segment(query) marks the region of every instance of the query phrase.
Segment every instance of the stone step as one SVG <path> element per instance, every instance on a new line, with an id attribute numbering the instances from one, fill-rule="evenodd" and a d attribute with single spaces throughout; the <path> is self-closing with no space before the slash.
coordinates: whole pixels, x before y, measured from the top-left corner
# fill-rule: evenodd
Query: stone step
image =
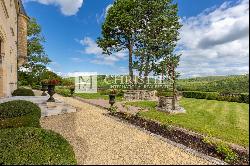
<path id="1" fill-rule="evenodd" d="M 38 105 L 41 109 L 41 113 L 42 117 L 54 116 L 55 115 L 60 115 L 62 114 L 75 112 L 77 111 L 76 108 L 73 107 L 61 101 L 56 99 L 56 101 L 54 102 L 48 103 L 47 101 L 49 97 L 47 96 L 14 96 L 16 97 L 5 98 L 0 100 L 0 103 L 2 103 L 15 100 L 23 100 L 32 102 Z"/>

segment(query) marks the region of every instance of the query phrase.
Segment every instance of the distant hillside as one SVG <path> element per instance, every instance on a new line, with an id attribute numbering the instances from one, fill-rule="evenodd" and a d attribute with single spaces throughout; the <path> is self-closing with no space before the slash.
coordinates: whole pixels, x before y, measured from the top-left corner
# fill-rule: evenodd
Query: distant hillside
<path id="1" fill-rule="evenodd" d="M 240 93 L 249 93 L 249 75 L 247 74 L 248 75 L 244 75 L 224 76 L 214 76 L 202 77 L 186 79 L 182 79 L 178 80 L 178 90 L 191 91 L 198 91 L 217 92 L 221 92 Z"/>
<path id="2" fill-rule="evenodd" d="M 180 91 L 196 91 L 215 92 L 219 92 L 240 93 L 249 93 L 249 75 L 235 75 L 231 76 L 215 76 L 201 77 L 185 79 L 181 79 L 177 80 L 177 89 Z M 109 84 L 105 83 L 104 78 L 105 80 L 105 75 L 98 75 L 97 79 L 97 83 L 99 88 L 109 88 L 110 86 Z M 70 78 L 65 78 L 64 81 L 70 81 L 74 82 L 74 78 L 72 77 Z M 111 78 L 107 78 L 108 81 L 114 81 L 114 78 L 110 77 Z"/>

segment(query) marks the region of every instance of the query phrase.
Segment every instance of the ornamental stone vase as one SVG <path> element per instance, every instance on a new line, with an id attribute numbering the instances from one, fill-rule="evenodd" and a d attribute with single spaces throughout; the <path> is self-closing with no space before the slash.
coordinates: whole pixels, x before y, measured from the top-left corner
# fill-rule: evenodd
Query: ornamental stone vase
<path id="1" fill-rule="evenodd" d="M 53 96 L 55 93 L 55 85 L 48 85 L 48 93 L 50 96 L 50 98 L 46 101 L 49 102 L 55 102 L 55 98 L 54 100 Z"/>
<path id="2" fill-rule="evenodd" d="M 43 90 L 42 96 L 47 96 L 46 92 L 48 89 L 48 85 L 46 84 L 42 84 L 42 92 Z"/>
<path id="3" fill-rule="evenodd" d="M 109 97 L 109 103 L 112 107 L 115 103 L 115 94 L 110 94 Z"/>

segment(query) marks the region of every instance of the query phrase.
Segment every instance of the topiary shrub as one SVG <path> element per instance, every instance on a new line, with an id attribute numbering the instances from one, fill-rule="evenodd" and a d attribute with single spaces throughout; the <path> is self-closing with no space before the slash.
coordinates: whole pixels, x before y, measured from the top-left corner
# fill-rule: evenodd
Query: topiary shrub
<path id="1" fill-rule="evenodd" d="M 15 100 L 17 101 L 12 101 L 0 104 L 0 128 L 7 128 L 26 127 L 40 127 L 39 118 L 40 120 L 41 114 L 41 109 L 35 104 L 31 102 L 27 101 L 19 100 Z"/>
<path id="2" fill-rule="evenodd" d="M 30 89 L 20 88 L 18 89 L 17 89 L 11 94 L 14 96 L 35 96 L 34 92 Z"/>
<path id="3" fill-rule="evenodd" d="M 8 129 L 4 129 L 0 130 L 0 165 L 77 165 L 75 155 L 71 146 L 62 136 L 54 132 L 46 130 L 40 128 L 36 128 L 24 127 L 25 128 Z"/>

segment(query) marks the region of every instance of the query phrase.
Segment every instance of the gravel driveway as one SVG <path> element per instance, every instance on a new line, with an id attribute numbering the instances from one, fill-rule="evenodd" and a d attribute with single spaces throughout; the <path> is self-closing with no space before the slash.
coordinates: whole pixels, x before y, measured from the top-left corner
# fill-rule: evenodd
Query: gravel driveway
<path id="1" fill-rule="evenodd" d="M 42 128 L 51 129 L 61 134 L 72 144 L 77 158 L 78 164 L 120 164 L 186 164 L 184 165 L 193 164 L 214 164 L 209 161 L 189 153 L 173 145 L 166 142 L 155 136 L 151 135 L 132 126 L 121 122 L 104 115 L 106 111 L 82 102 L 72 98 L 66 98 L 56 95 L 55 96 L 56 98 L 64 101 L 78 108 L 78 112 L 74 113 L 49 117 L 41 119 Z"/>

